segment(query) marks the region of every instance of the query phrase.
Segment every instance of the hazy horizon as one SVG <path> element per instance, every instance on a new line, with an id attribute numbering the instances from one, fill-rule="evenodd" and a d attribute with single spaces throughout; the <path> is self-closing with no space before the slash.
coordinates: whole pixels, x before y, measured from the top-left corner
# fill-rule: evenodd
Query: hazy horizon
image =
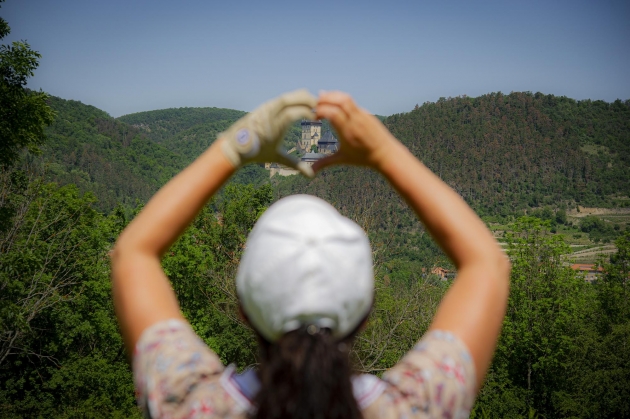
<path id="1" fill-rule="evenodd" d="M 312 91 L 339 89 L 351 93 L 361 106 L 376 114 L 385 115 L 410 111 L 417 104 L 460 95 L 477 96 L 492 92 L 531 91 L 574 98 L 611 101 L 630 98 L 630 47 L 630 29 L 626 23 L 630 15 L 630 3 L 618 1 L 600 2 L 529 2 L 525 4 L 507 4 L 498 1 L 473 4 L 461 1 L 434 3 L 365 1 L 359 7 L 348 2 L 323 1 L 311 6 L 292 2 L 211 2 L 119 1 L 89 3 L 80 1 L 8 0 L 0 5 L 0 16 L 7 20 L 13 31 L 1 43 L 24 39 L 43 56 L 28 87 L 96 106 L 114 116 L 157 109 L 187 107 L 219 107 L 250 111 L 262 102 L 285 91 L 305 87 Z"/>

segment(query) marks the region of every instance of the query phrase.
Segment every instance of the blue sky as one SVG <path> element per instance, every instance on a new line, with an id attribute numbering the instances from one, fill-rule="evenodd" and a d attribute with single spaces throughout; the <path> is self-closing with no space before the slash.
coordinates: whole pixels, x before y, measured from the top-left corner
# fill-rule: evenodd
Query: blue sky
<path id="1" fill-rule="evenodd" d="M 456 95 L 476 96 L 490 92 L 538 91 L 580 99 L 602 99 L 607 101 L 630 98 L 630 2 L 626 1 L 430 1 L 321 1 L 317 2 L 283 1 L 186 1 L 8 0 L 1 4 L 0 15 L 9 22 L 13 32 L 1 42 L 25 39 L 44 56 L 29 87 L 97 106 L 114 116 L 141 111 L 174 107 L 216 106 L 250 111 L 264 101 L 288 90 L 305 87 L 315 93 L 322 89 L 348 91 L 364 107 L 374 113 L 388 115 L 411 110 L 415 104 Z"/>

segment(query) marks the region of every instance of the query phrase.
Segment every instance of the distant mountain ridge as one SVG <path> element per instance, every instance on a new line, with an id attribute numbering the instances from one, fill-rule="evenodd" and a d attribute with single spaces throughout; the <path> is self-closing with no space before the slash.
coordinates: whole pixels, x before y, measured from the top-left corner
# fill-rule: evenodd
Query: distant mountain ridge
<path id="1" fill-rule="evenodd" d="M 412 152 L 445 180 L 467 200 L 486 213 L 508 214 L 531 207 L 546 205 L 557 205 L 566 200 L 593 205 L 615 205 L 614 196 L 630 197 L 630 101 L 608 103 L 601 101 L 581 101 L 550 95 L 514 92 L 508 95 L 493 93 L 474 98 L 466 97 L 442 99 L 435 103 L 426 103 L 410 112 L 391 116 L 384 121 L 387 126 Z"/>
<path id="2" fill-rule="evenodd" d="M 417 156 L 446 181 L 479 211 L 485 214 L 508 215 L 534 207 L 572 201 L 585 205 L 614 205 L 619 197 L 630 195 L 630 102 L 577 101 L 564 97 L 527 93 L 492 93 L 476 98 L 463 97 L 442 99 L 434 103 L 426 103 L 407 113 L 393 115 L 384 119 L 386 126 Z M 181 108 L 142 112 L 114 118 L 97 108 L 74 101 L 51 97 L 51 105 L 59 115 L 48 131 L 49 138 L 44 157 L 48 163 L 50 178 L 60 183 L 77 183 L 82 190 L 92 190 L 99 199 L 99 208 L 109 210 L 119 202 L 130 204 L 137 200 L 144 201 L 162 185 L 209 146 L 223 130 L 246 112 L 219 108 Z M 273 181 L 282 190 L 301 192 L 290 185 L 300 184 L 303 191 L 316 189 L 333 196 L 344 192 L 346 171 L 339 171 L 334 180 L 335 190 L 330 189 L 331 180 L 321 176 L 310 182 L 295 182 L 289 179 Z M 240 174 L 240 181 L 264 182 L 265 170 L 253 167 Z M 292 146 L 301 134 L 297 126 L 289 131 L 285 145 Z"/>
<path id="3" fill-rule="evenodd" d="M 55 122 L 46 130 L 48 138 L 41 157 L 26 157 L 34 164 L 43 164 L 48 178 L 62 185 L 72 183 L 77 185 L 81 191 L 94 193 L 98 199 L 97 207 L 103 211 L 109 211 L 119 203 L 131 206 L 138 200 L 145 201 L 160 186 L 177 173 L 186 164 L 181 156 L 150 140 L 139 129 L 118 121 L 100 109 L 75 101 L 52 97 L 48 104 L 58 113 Z"/>
<path id="4" fill-rule="evenodd" d="M 245 115 L 247 112 L 229 109 L 210 107 L 205 108 L 172 108 L 152 111 L 148 111 L 130 114 L 119 117 L 118 120 L 143 130 L 146 134 L 148 138 L 158 143 L 162 143 L 172 138 L 181 133 L 199 126 L 221 121 L 234 121 Z"/>
<path id="5" fill-rule="evenodd" d="M 49 105 L 58 113 L 55 122 L 46 130 L 48 138 L 41 157 L 26 156 L 26 163 L 43 165 L 47 178 L 60 184 L 76 184 L 82 192 L 93 192 L 97 198 L 97 208 L 107 213 L 120 203 L 127 207 L 135 206 L 137 201 L 144 202 L 160 187 L 180 171 L 212 143 L 220 132 L 247 113 L 242 111 L 217 108 L 181 108 L 137 113 L 116 119 L 98 108 L 76 101 L 50 97 Z M 267 177 L 263 168 L 251 167 L 238 173 L 232 180 L 241 183 L 254 182 Z"/>

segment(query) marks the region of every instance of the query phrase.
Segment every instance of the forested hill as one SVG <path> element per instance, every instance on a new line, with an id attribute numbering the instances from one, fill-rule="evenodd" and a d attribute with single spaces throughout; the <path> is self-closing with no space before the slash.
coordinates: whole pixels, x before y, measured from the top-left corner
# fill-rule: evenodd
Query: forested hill
<path id="1" fill-rule="evenodd" d="M 197 126 L 219 121 L 235 121 L 247 113 L 245 112 L 236 110 L 219 108 L 211 107 L 213 108 L 175 108 L 129 114 L 118 118 L 118 120 L 142 129 L 146 132 L 147 136 L 154 141 L 160 143 L 170 139 L 184 131 L 188 130 Z"/>
<path id="2" fill-rule="evenodd" d="M 226 129 L 235 121 L 246 114 L 246 112 L 219 108 L 174 108 L 161 110 L 142 112 L 122 116 L 117 119 L 144 131 L 148 138 L 177 153 L 181 154 L 191 161 L 207 148 L 216 138 L 219 133 Z M 285 139 L 285 146 L 288 150 L 295 146 L 301 135 L 301 130 L 299 120 L 289 131 Z M 324 129 L 329 127 L 326 121 Z"/>
<path id="3" fill-rule="evenodd" d="M 572 99 L 537 93 L 514 93 L 507 95 L 492 93 L 476 98 L 464 97 L 441 99 L 435 103 L 425 103 L 408 113 L 393 115 L 385 119 L 386 125 L 420 158 L 454 188 L 483 215 L 504 215 L 520 213 L 532 207 L 573 205 L 577 203 L 584 205 L 612 206 L 620 203 L 614 197 L 630 197 L 630 102 L 576 101 Z M 138 113 L 118 118 L 143 130 L 148 137 L 190 161 L 205 149 L 217 135 L 244 112 L 215 108 L 182 108 Z M 301 134 L 296 125 L 285 140 L 286 147 L 290 149 Z M 335 194 L 344 189 L 344 172 L 335 175 L 339 190 L 325 192 Z M 307 190 L 321 190 L 322 185 L 310 185 Z"/>
<path id="4" fill-rule="evenodd" d="M 35 163 L 44 162 L 48 178 L 62 185 L 75 183 L 81 191 L 91 191 L 98 197 L 97 206 L 104 211 L 109 211 L 119 203 L 133 205 L 137 199 L 145 200 L 185 165 L 184 157 L 148 139 L 142 130 L 116 120 L 103 111 L 80 102 L 51 97 L 48 103 L 57 115 L 52 126 L 48 127 L 46 133 L 48 138 L 41 158 L 28 157 Z"/>
<path id="5" fill-rule="evenodd" d="M 581 204 L 586 205 L 612 206 L 618 204 L 616 197 L 630 197 L 630 102 L 577 101 L 563 97 L 526 93 L 493 93 L 476 98 L 464 97 L 441 99 L 435 103 L 425 103 L 408 113 L 393 115 L 385 119 L 385 123 L 414 153 L 453 187 L 483 215 L 502 215 L 515 214 L 532 207 Z M 48 130 L 48 141 L 43 155 L 48 164 L 49 177 L 61 184 L 76 183 L 82 191 L 93 191 L 97 196 L 99 209 L 109 211 L 118 203 L 133 205 L 136 200 L 144 201 L 163 184 L 210 145 L 217 134 L 246 113 L 236 110 L 213 108 L 181 108 L 135 113 L 115 119 L 97 108 L 74 101 L 52 98 L 50 104 L 57 113 L 55 123 Z M 275 182 L 284 193 L 312 191 L 332 199 L 348 188 L 355 188 L 354 172 L 343 170 L 310 182 L 279 179 Z M 242 182 L 263 180 L 266 174 L 260 168 L 250 167 L 237 176 Z M 285 144 L 290 149 L 300 135 L 299 123 L 286 135 Z M 362 178 L 378 188 L 372 176 Z"/>
<path id="6" fill-rule="evenodd" d="M 614 205 L 613 196 L 630 196 L 630 101 L 609 103 L 601 101 L 577 101 L 564 97 L 526 93 L 491 93 L 477 98 L 463 97 L 441 99 L 435 103 L 426 103 L 408 113 L 389 116 L 385 122 L 389 129 L 422 160 L 479 210 L 494 214 L 510 214 L 526 208 L 574 201 L 584 205 Z"/>
<path id="7" fill-rule="evenodd" d="M 227 128 L 235 121 L 246 114 L 246 112 L 236 110 L 217 108 L 173 108 L 168 109 L 130 114 L 118 118 L 118 120 L 141 130 L 148 138 L 185 157 L 187 161 L 193 160 L 214 141 L 219 133 Z"/>
<path id="8" fill-rule="evenodd" d="M 246 112 L 213 108 L 194 108 L 172 109 L 139 113 L 116 119 L 101 110 L 77 101 L 51 97 L 48 103 L 57 115 L 53 124 L 45 130 L 48 138 L 41 157 L 25 156 L 25 162 L 38 165 L 43 164 L 47 177 L 61 185 L 76 184 L 82 192 L 91 191 L 97 196 L 96 207 L 102 211 L 109 212 L 119 203 L 128 207 L 136 205 L 136 201 L 144 202 L 161 186 L 181 170 L 212 142 L 218 134 Z M 236 176 L 244 183 L 252 178 L 251 171 L 256 172 L 264 178 L 264 169 L 249 168 Z"/>

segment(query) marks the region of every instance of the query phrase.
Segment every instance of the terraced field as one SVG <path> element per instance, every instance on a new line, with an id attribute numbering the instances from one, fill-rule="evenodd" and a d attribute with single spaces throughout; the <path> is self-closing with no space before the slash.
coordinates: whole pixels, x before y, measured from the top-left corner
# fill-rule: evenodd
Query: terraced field
<path id="1" fill-rule="evenodd" d="M 587 216 L 594 216 L 608 223 L 619 226 L 619 231 L 623 231 L 630 228 L 630 208 L 599 208 L 579 207 L 579 211 L 574 209 L 567 212 L 568 225 L 560 225 L 556 227 L 556 234 L 562 235 L 565 241 L 570 245 L 573 252 L 567 255 L 567 262 L 584 263 L 594 263 L 616 252 L 616 249 L 613 242 L 597 243 L 590 239 L 589 234 L 581 231 L 577 227 L 582 219 Z M 489 226 L 502 247 L 505 248 L 504 235 L 506 230 L 509 226 L 490 222 Z"/>
<path id="2" fill-rule="evenodd" d="M 616 247 L 612 244 L 609 244 L 601 246 L 597 246 L 582 248 L 580 250 L 581 245 L 571 245 L 573 252 L 569 255 L 567 255 L 569 259 L 578 263 L 595 263 L 599 258 L 606 257 L 613 253 L 617 251 Z"/>

